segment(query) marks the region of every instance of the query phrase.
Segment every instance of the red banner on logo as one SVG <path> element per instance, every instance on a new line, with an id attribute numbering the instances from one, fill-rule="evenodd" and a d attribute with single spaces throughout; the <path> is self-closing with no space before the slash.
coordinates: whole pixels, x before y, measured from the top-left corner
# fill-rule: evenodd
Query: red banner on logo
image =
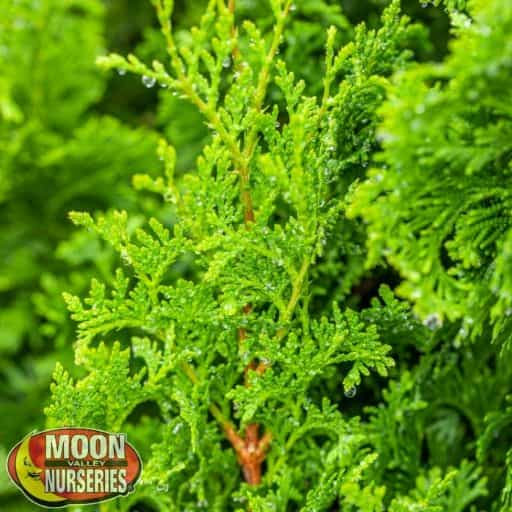
<path id="1" fill-rule="evenodd" d="M 10 451 L 7 461 L 7 469 L 12 480 L 29 499 L 40 505 L 51 508 L 81 503 L 95 503 L 127 494 L 132 491 L 141 473 L 142 465 L 140 457 L 136 451 L 128 442 L 125 434 L 113 433 L 87 428 L 58 428 L 28 435 Z"/>

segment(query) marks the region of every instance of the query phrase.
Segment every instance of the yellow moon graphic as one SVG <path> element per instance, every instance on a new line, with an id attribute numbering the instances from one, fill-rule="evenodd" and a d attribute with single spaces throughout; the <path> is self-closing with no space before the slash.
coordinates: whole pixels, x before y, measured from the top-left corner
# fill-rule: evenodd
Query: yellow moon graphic
<path id="1" fill-rule="evenodd" d="M 29 434 L 22 442 L 17 452 L 15 461 L 16 471 L 20 486 L 29 496 L 35 500 L 50 503 L 59 503 L 67 499 L 52 493 L 45 492 L 44 484 L 40 477 L 41 469 L 35 465 L 31 459 L 29 449 L 29 442 L 31 437 Z"/>

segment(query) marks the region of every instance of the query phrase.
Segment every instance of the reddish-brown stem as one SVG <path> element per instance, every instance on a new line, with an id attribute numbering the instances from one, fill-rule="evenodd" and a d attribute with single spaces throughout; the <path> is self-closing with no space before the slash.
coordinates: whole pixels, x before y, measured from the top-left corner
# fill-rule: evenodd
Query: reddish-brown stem
<path id="1" fill-rule="evenodd" d="M 240 57 L 240 51 L 238 45 L 235 45 L 232 50 L 232 57 L 235 64 L 239 61 Z M 234 18 L 235 12 L 236 3 L 235 0 L 229 0 L 228 5 L 228 7 Z M 233 39 L 233 40 L 237 41 L 237 33 L 238 31 L 235 23 L 233 23 L 232 31 L 231 31 Z"/>
<path id="2" fill-rule="evenodd" d="M 250 229 L 250 224 L 254 222 L 255 218 L 253 205 L 252 198 L 250 191 L 249 176 L 249 171 L 247 167 L 245 170 L 241 170 L 239 171 L 241 183 L 241 199 L 243 207 L 244 213 L 244 222 L 247 228 Z"/>
<path id="3" fill-rule="evenodd" d="M 237 459 L 241 467 L 246 482 L 250 485 L 259 485 L 261 481 L 262 471 L 262 464 L 265 459 L 267 450 L 271 439 L 269 432 L 260 438 L 259 433 L 259 425 L 255 423 L 247 425 L 243 437 L 240 436 L 231 429 L 226 433 L 237 454 Z M 244 371 L 244 377 L 245 385 L 249 387 L 249 372 L 254 371 L 262 373 L 260 364 L 253 360 L 246 367 Z M 238 330 L 239 343 L 242 343 L 247 337 L 247 332 L 243 327 Z M 249 314 L 252 308 L 250 304 L 243 307 L 244 314 Z"/>
<path id="4" fill-rule="evenodd" d="M 271 441 L 271 435 L 268 431 L 260 438 L 258 423 L 247 424 L 243 437 L 236 433 L 230 424 L 225 425 L 226 434 L 236 452 L 238 461 L 241 467 L 245 479 L 249 485 L 257 485 L 261 483 L 262 465 Z M 249 132 L 242 155 L 242 159 L 238 158 L 239 152 L 237 148 L 235 152 L 235 165 L 240 177 L 240 197 L 243 209 L 243 216 L 246 229 L 250 230 L 255 218 L 254 210 L 250 188 L 250 162 L 257 144 L 258 136 L 258 130 L 254 128 Z M 260 72 L 254 98 L 253 108 L 257 111 L 261 110 L 270 77 L 270 70 L 272 61 L 278 50 L 284 26 L 284 20 L 292 3 L 288 1 L 285 5 L 284 16 L 277 25 L 271 46 L 263 67 Z M 264 373 L 268 366 L 265 362 L 251 361 L 244 370 L 245 385 L 249 387 L 249 372 L 253 371 L 260 375 Z M 247 337 L 247 331 L 243 328 L 239 328 L 238 333 L 239 343 L 243 344 Z M 240 56 L 239 48 L 235 46 L 232 51 L 233 59 L 236 63 Z M 234 17 L 236 0 L 228 0 L 228 7 Z M 253 308 L 248 303 L 243 309 L 244 314 L 248 315 Z M 233 23 L 232 35 L 236 38 L 236 27 Z"/>
<path id="5" fill-rule="evenodd" d="M 242 469 L 243 474 L 246 481 L 249 485 L 259 485 L 261 482 L 261 467 L 264 460 L 271 441 L 271 433 L 265 433 L 260 439 L 259 432 L 259 426 L 255 424 L 247 426 L 243 437 L 236 433 L 230 425 L 225 426 L 226 435 L 230 441 L 237 455 L 237 459 Z"/>
<path id="6" fill-rule="evenodd" d="M 254 213 L 252 205 L 252 201 L 251 196 L 244 193 L 244 200 L 247 205 L 247 207 L 244 212 L 244 220 L 246 224 L 253 222 L 255 221 Z"/>

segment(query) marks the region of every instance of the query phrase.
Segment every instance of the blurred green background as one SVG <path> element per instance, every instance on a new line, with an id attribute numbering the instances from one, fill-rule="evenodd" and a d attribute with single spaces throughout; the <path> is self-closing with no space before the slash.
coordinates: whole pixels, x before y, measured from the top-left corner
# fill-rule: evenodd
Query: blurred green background
<path id="1" fill-rule="evenodd" d="M 112 50 L 122 54 L 133 52 L 147 61 L 157 57 L 165 61 L 163 41 L 149 0 L 0 0 L 0 229 L 0 375 L 2 392 L 0 398 L 0 451 L 3 460 L 10 447 L 32 429 L 45 427 L 43 409 L 47 402 L 51 373 L 57 360 L 72 369 L 74 328 L 61 297 L 63 291 L 81 294 L 95 275 L 108 282 L 117 263 L 115 254 L 92 234 L 72 227 L 66 214 L 71 210 L 105 211 L 116 207 L 128 210 L 135 225 L 145 213 L 165 219 L 168 213 L 152 196 L 137 196 L 130 184 L 133 173 L 159 174 L 160 166 L 155 150 L 159 136 L 165 136 L 177 148 L 179 173 L 191 167 L 208 133 L 195 110 L 163 89 L 143 87 L 137 77 L 102 73 L 95 65 L 96 57 Z M 354 26 L 363 21 L 373 27 L 388 2 L 384 0 L 362 0 L 324 1 L 301 1 L 282 51 L 292 70 L 306 79 L 313 94 L 317 83 L 320 88 L 326 27 L 338 24 L 343 42 L 350 40 Z M 417 44 L 418 60 L 439 60 L 446 52 L 449 29 L 448 17 L 442 10 L 423 6 L 416 0 L 403 1 L 404 11 L 428 27 L 430 44 Z M 36 508 L 20 497 L 2 470 L 0 474 L 0 510 L 32 510 Z M 258 20 L 259 27 L 268 28 L 272 23 L 266 1 L 244 0 L 237 3 L 238 17 Z M 177 0 L 174 19 L 177 30 L 196 23 L 203 10 L 204 1 Z"/>

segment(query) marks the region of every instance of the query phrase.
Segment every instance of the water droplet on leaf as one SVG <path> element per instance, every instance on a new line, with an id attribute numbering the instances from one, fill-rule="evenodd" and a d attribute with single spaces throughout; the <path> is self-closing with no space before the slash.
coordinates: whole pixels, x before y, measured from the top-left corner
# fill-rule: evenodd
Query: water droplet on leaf
<path id="1" fill-rule="evenodd" d="M 441 320 L 438 314 L 437 313 L 433 313 L 426 317 L 423 323 L 427 328 L 431 330 L 435 330 L 441 326 Z"/>
<path id="2" fill-rule="evenodd" d="M 153 77 L 150 77 L 145 75 L 143 76 L 142 77 L 142 82 L 147 88 L 151 88 L 155 85 L 156 81 L 157 80 Z"/>
<path id="3" fill-rule="evenodd" d="M 344 395 L 348 398 L 352 398 L 356 395 L 357 391 L 356 387 L 354 386 L 353 386 L 348 389 L 345 390 Z"/>

